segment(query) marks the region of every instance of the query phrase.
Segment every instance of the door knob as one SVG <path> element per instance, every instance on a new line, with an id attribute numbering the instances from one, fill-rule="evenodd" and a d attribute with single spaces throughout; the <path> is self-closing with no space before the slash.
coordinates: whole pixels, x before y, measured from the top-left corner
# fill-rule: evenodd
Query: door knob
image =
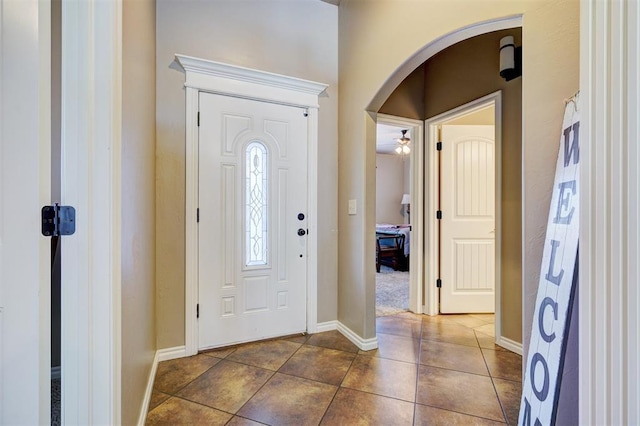
<path id="1" fill-rule="evenodd" d="M 306 232 L 304 229 L 300 228 L 301 229 L 298 229 L 297 233 L 299 236 L 303 236 L 307 233 Z"/>

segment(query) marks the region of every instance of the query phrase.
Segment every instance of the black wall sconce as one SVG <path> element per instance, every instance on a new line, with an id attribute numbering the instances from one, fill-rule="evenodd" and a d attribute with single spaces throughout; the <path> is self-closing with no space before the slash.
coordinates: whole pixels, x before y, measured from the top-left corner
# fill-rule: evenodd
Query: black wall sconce
<path id="1" fill-rule="evenodd" d="M 500 76 L 507 81 L 514 79 L 522 75 L 522 47 L 515 47 L 513 36 L 505 36 L 500 41 Z"/>

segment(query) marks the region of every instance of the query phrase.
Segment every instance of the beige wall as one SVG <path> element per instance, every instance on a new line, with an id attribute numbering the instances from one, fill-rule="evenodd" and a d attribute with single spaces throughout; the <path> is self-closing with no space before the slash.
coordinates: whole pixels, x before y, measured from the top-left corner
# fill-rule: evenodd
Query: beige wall
<path id="1" fill-rule="evenodd" d="M 404 79 L 385 101 L 378 112 L 381 113 L 420 120 L 425 120 L 425 101 L 424 90 L 425 78 L 424 74 L 425 70 L 424 63 L 415 69 L 411 74 Z"/>
<path id="2" fill-rule="evenodd" d="M 155 2 L 151 0 L 124 0 L 123 5 L 123 46 L 122 71 L 123 75 L 122 114 L 122 225 L 121 257 L 122 275 L 122 425 L 137 424 L 156 348 L 155 303 L 155 73 Z"/>
<path id="3" fill-rule="evenodd" d="M 400 224 L 405 222 L 404 213 L 405 207 L 400 204 L 403 194 L 409 192 L 405 185 L 405 169 L 408 169 L 409 160 L 397 154 L 377 154 L 376 181 L 376 223 Z"/>
<path id="4" fill-rule="evenodd" d="M 500 307 L 501 311 L 501 335 L 517 342 L 522 342 L 522 260 L 521 256 L 522 236 L 521 218 L 522 128 L 522 77 L 507 82 L 499 76 L 499 57 L 497 53 L 500 39 L 506 35 L 513 35 L 517 46 L 521 45 L 520 29 L 511 29 L 481 35 L 458 43 L 439 53 L 425 63 L 425 115 L 429 118 L 499 90 L 502 94 L 502 239 L 501 274 L 502 278 Z"/>
<path id="5" fill-rule="evenodd" d="M 564 108 L 564 99 L 569 98 L 579 89 L 579 2 L 572 0 L 564 0 L 551 2 L 524 15 L 523 48 L 523 65 L 524 69 L 523 88 L 523 165 L 524 169 L 523 188 L 525 196 L 523 202 L 523 216 L 524 238 L 523 255 L 524 295 L 523 335 L 524 353 L 528 350 L 547 221 L 560 139 Z M 566 358 L 559 404 L 558 424 L 578 424 L 577 396 L 578 392 L 577 355 L 577 323 L 575 314 L 571 326 L 568 353 Z M 528 31 L 529 27 L 538 31 Z"/>
<path id="6" fill-rule="evenodd" d="M 292 76 L 329 84 L 328 97 L 320 97 L 319 128 L 319 204 L 317 233 L 319 237 L 318 322 L 324 322 L 337 318 L 337 156 L 338 7 L 316 0 L 280 1 L 199 1 L 157 0 L 157 211 L 157 305 L 158 347 L 163 348 L 184 345 L 184 284 L 185 122 L 184 75 L 169 68 L 175 53 L 179 53 Z"/>
<path id="7" fill-rule="evenodd" d="M 401 69 L 400 81 L 412 71 L 400 66 L 429 43 L 455 30 L 480 22 L 519 14 L 523 15 L 524 72 L 523 83 L 523 106 L 526 119 L 522 148 L 524 153 L 546 146 L 554 159 L 557 151 L 559 124 L 553 130 L 554 136 L 545 134 L 545 128 L 552 128 L 548 111 L 562 105 L 562 100 L 573 93 L 568 87 L 556 87 L 556 82 L 548 81 L 556 90 L 539 88 L 556 73 L 551 58 L 558 60 L 572 41 L 557 43 L 549 39 L 550 34 L 558 35 L 557 26 L 577 27 L 578 13 L 567 17 L 566 11 L 549 19 L 534 18 L 548 8 L 555 8 L 559 2 L 550 0 L 512 1 L 468 1 L 444 2 L 433 0 L 415 2 L 343 0 L 340 4 L 340 37 L 339 74 L 341 86 L 339 108 L 340 167 L 339 174 L 340 184 L 338 217 L 341 235 L 339 275 L 339 320 L 364 338 L 375 336 L 375 312 L 373 308 L 374 270 L 374 253 L 373 248 L 375 199 L 375 147 L 375 121 L 366 108 L 374 108 L 382 93 L 391 93 L 394 88 L 389 86 L 396 69 Z M 530 204 L 544 206 L 544 214 L 525 213 L 523 226 L 525 295 L 537 287 L 537 282 L 527 276 L 527 271 L 539 269 L 542 250 L 536 231 L 543 228 L 547 217 L 550 185 L 539 191 L 533 190 L 541 176 L 548 180 L 553 174 L 554 162 L 547 163 L 545 158 L 525 158 L 523 196 Z M 357 199 L 365 209 L 355 216 L 346 215 L 348 199 Z M 541 70 L 540 83 L 527 86 L 526 77 Z M 548 56 L 542 61 L 534 65 L 531 61 L 534 51 Z M 534 304 L 534 299 L 525 296 L 525 312 Z M 403 31 L 399 31 L 388 22 L 403 22 Z M 560 3 L 573 3 L 577 10 L 578 2 L 569 1 Z M 577 53 L 577 42 L 570 47 Z M 574 78 L 562 77 L 563 82 Z"/>

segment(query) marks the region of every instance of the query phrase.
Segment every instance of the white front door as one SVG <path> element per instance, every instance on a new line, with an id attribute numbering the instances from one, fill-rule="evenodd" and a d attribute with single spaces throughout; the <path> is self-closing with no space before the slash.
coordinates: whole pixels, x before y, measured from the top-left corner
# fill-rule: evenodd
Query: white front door
<path id="1" fill-rule="evenodd" d="M 305 109 L 201 92 L 199 98 L 200 123 L 199 132 L 199 224 L 198 232 L 199 256 L 199 316 L 198 329 L 199 349 L 215 347 L 306 331 L 307 241 L 307 119 Z"/>
<path id="2" fill-rule="evenodd" d="M 440 297 L 440 312 L 448 313 L 494 312 L 495 306 L 494 290 L 495 286 L 495 131 L 493 125 L 442 125 L 441 180 L 440 190 L 442 216 L 441 225 L 441 268 L 440 275 L 442 282 Z"/>

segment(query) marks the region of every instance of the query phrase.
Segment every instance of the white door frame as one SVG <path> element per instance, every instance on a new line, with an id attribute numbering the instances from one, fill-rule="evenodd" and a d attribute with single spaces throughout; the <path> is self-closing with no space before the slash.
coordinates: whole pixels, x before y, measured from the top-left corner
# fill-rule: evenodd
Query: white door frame
<path id="1" fill-rule="evenodd" d="M 198 299 L 198 238 L 197 217 L 198 195 L 198 100 L 200 91 L 306 108 L 308 113 L 308 223 L 307 290 L 307 332 L 314 333 L 317 327 L 317 270 L 318 240 L 317 236 L 318 176 L 318 97 L 328 86 L 323 84 L 276 74 L 176 54 L 175 63 L 185 74 L 186 104 L 186 164 L 185 237 L 185 356 L 195 355 L 198 351 L 198 325 L 196 316 Z"/>
<path id="2" fill-rule="evenodd" d="M 486 107 L 490 105 L 495 105 L 495 159 L 502 159 L 502 124 L 501 91 L 497 91 L 426 120 L 425 122 L 427 147 L 421 169 L 422 177 L 426 178 L 428 190 L 425 205 L 426 212 L 432 212 L 427 216 L 424 239 L 427 248 L 426 275 L 425 313 L 429 315 L 437 315 L 439 311 L 439 298 L 436 286 L 439 248 L 437 243 L 439 239 L 438 226 L 438 221 L 435 214 L 438 206 L 438 159 L 436 145 L 438 141 L 438 127 L 444 123 Z M 501 246 L 502 226 L 501 222 L 502 194 L 502 161 L 495 161 L 495 222 L 496 226 L 495 237 L 495 295 L 496 299 L 495 314 L 496 338 L 500 337 L 501 311 L 500 302 L 501 280 Z"/>
<path id="3" fill-rule="evenodd" d="M 424 274 L 424 237 L 423 226 L 424 210 L 423 206 L 424 200 L 424 180 L 421 173 L 422 171 L 420 165 L 424 150 L 424 121 L 378 113 L 376 117 L 377 123 L 411 129 L 412 141 L 409 157 L 410 165 L 410 186 L 409 190 L 411 211 L 411 229 L 409 267 L 409 310 L 417 314 L 423 314 Z"/>
<path id="4" fill-rule="evenodd" d="M 119 424 L 121 401 L 121 302 L 120 237 L 121 113 L 122 3 L 118 1 L 108 2 L 69 1 L 62 3 L 62 134 L 61 203 L 76 207 L 76 234 L 60 238 L 64 254 L 61 267 L 62 299 L 61 327 L 62 331 L 62 423 L 67 424 Z"/>

